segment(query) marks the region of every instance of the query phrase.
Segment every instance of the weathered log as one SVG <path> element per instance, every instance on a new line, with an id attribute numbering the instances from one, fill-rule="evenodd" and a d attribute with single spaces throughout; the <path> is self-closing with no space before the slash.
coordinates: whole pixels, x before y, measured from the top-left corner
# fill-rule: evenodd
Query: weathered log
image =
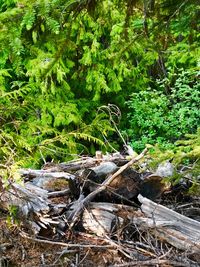
<path id="1" fill-rule="evenodd" d="M 115 172 L 118 168 L 116 164 L 112 162 L 101 162 L 103 163 L 99 163 L 101 164 L 92 168 L 87 169 L 92 172 L 90 173 L 89 174 L 88 179 L 93 179 L 94 176 L 98 177 L 99 181 L 104 180 L 108 174 L 111 174 Z M 96 182 L 98 182 L 97 180 Z"/>
<path id="2" fill-rule="evenodd" d="M 136 210 L 136 208 L 124 205 L 119 204 L 107 203 L 103 202 L 95 203 L 97 202 L 92 202 L 84 211 L 83 213 L 82 220 L 83 227 L 88 231 L 94 233 L 98 236 L 106 236 L 107 234 L 111 235 L 116 233 L 114 232 L 118 232 L 125 222 L 127 223 L 127 218 L 130 216 L 143 216 L 141 212 Z"/>
<path id="3" fill-rule="evenodd" d="M 114 179 L 110 184 L 106 191 L 102 192 L 100 196 L 100 198 L 104 199 L 105 200 L 119 199 L 120 197 L 124 198 L 124 196 L 127 200 L 137 196 L 139 194 L 140 184 L 142 181 L 140 177 L 140 174 L 133 169 L 129 168 L 125 170 Z M 82 182 L 84 185 L 84 189 L 87 193 L 96 190 L 99 185 L 104 182 L 107 177 L 112 174 L 119 169 L 115 163 L 111 162 L 106 162 L 102 163 L 98 166 L 92 168 L 86 169 L 83 171 L 80 177 L 83 181 Z"/>
<path id="4" fill-rule="evenodd" d="M 15 206 L 20 209 L 18 210 L 25 216 L 27 216 L 30 211 L 39 212 L 41 211 L 46 213 L 49 209 L 47 197 L 48 197 L 47 192 L 47 191 L 30 184 L 27 184 L 27 187 L 14 183 L 13 183 L 8 187 L 10 188 L 5 190 L 4 188 L 2 192 L 1 191 L 0 198 L 1 202 L 0 203 L 1 207 L 7 209 L 11 206 Z"/>
<path id="5" fill-rule="evenodd" d="M 137 223 L 141 225 L 142 224 L 145 228 L 149 228 L 158 236 L 177 248 L 184 250 L 191 251 L 191 252 L 198 251 L 200 252 L 200 222 L 194 220 L 187 217 L 167 208 L 139 195 L 138 198 L 142 204 L 141 208 L 143 212 L 148 219 L 144 220 L 140 218 Z"/>
<path id="6" fill-rule="evenodd" d="M 65 189 L 69 187 L 69 181 L 76 179 L 75 178 L 75 176 L 71 174 L 63 172 L 51 172 L 47 170 L 32 170 L 30 169 L 26 170 L 22 169 L 18 172 L 20 172 L 20 174 L 26 177 L 28 177 L 28 180 L 31 180 L 31 183 L 36 186 L 44 189 L 50 191 L 60 191 Z"/>
<path id="7" fill-rule="evenodd" d="M 149 173 L 142 174 L 137 172 L 131 166 L 123 171 L 117 176 L 115 178 L 103 192 L 99 195 L 98 199 L 104 199 L 104 201 L 112 202 L 114 200 L 118 202 L 124 200 L 136 199 L 139 193 L 148 198 L 154 200 L 160 196 L 167 189 L 166 183 L 163 183 L 163 178 L 155 174 Z M 111 162 L 105 162 L 93 168 L 85 169 L 79 173 L 79 179 L 84 192 L 88 194 L 94 191 L 98 188 L 100 184 L 104 182 L 107 177 L 115 171 L 119 169 L 115 163 Z M 74 183 L 76 189 L 77 181 L 73 180 L 72 183 Z M 71 190 L 72 192 L 75 190 Z"/>
<path id="8" fill-rule="evenodd" d="M 50 204 L 48 200 L 48 191 L 35 186 L 29 182 L 23 186 L 15 183 L 10 184 L 8 189 L 2 189 L 0 193 L 0 208 L 5 210 L 9 210 L 11 206 L 12 207 L 17 207 L 15 216 L 20 219 L 24 226 L 31 230 L 36 235 L 42 228 L 46 228 L 50 225 L 59 224 L 55 220 L 51 219 L 48 214 L 50 210 Z"/>
<path id="9" fill-rule="evenodd" d="M 75 160 L 64 163 L 57 163 L 59 164 L 52 163 L 48 163 L 44 165 L 43 169 L 51 171 L 53 170 L 55 171 L 74 172 L 80 170 L 94 167 L 98 165 L 99 165 L 100 162 L 113 162 L 118 165 L 116 166 L 121 166 L 127 163 L 129 161 L 128 160 L 118 153 L 111 155 L 103 155 L 103 157 L 102 158 L 96 157 L 97 158 L 88 157 Z"/>
<path id="10" fill-rule="evenodd" d="M 192 253 L 200 252 L 200 222 L 196 221 L 171 210 L 148 199 L 143 197 L 140 194 L 139 199 L 142 204 L 141 208 L 142 212 L 136 210 L 135 208 L 123 205 L 108 203 L 90 203 L 90 204 L 83 214 L 83 225 L 86 230 L 94 233 L 99 236 L 104 236 L 108 234 L 112 234 L 116 231 L 121 230 L 125 223 L 131 225 L 137 225 L 137 229 L 148 232 L 149 231 L 161 240 L 164 240 L 173 246 L 179 249 Z"/>
<path id="11" fill-rule="evenodd" d="M 103 207 L 99 206 L 99 207 L 94 205 L 98 203 L 93 203 L 90 208 L 84 211 L 82 219 L 83 227 L 91 232 L 95 233 L 98 236 L 105 236 L 106 234 L 110 234 L 109 235 L 113 233 L 119 218 L 114 214 L 114 206 L 112 211 L 111 209 L 108 210 L 104 205 Z M 111 208 L 111 205 L 106 206 Z"/>
<path id="12" fill-rule="evenodd" d="M 84 183 L 84 188 L 86 189 L 88 188 L 90 192 L 94 190 L 98 186 L 93 184 L 95 183 L 100 184 L 105 180 L 108 175 L 114 173 L 118 168 L 116 164 L 112 162 L 103 162 L 99 165 L 91 168 L 81 170 L 78 172 L 76 172 L 77 176 L 78 176 L 81 183 Z"/>

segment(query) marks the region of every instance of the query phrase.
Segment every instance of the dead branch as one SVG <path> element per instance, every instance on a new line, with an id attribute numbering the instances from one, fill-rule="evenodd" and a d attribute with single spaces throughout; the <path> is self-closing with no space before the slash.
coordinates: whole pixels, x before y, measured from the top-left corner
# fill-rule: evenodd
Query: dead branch
<path id="1" fill-rule="evenodd" d="M 64 190 L 52 192 L 48 192 L 48 198 L 50 198 L 64 196 L 68 195 L 70 193 L 70 189 L 66 189 Z"/>
<path id="2" fill-rule="evenodd" d="M 104 155 L 100 160 L 98 157 L 94 158 L 86 157 L 88 158 L 83 158 L 65 163 L 53 164 L 53 166 L 50 165 L 52 164 L 47 164 L 43 167 L 49 171 L 49 172 L 53 171 L 74 172 L 82 169 L 91 168 L 96 166 L 101 162 L 113 162 L 116 164 L 121 166 L 122 165 L 126 163 L 127 163 L 127 159 L 126 159 L 121 155 L 118 153 L 113 154 L 115 155 Z"/>
<path id="3" fill-rule="evenodd" d="M 60 178 L 64 178 L 68 180 L 71 179 L 75 179 L 75 176 L 71 174 L 64 172 L 51 172 L 47 170 L 33 170 L 29 169 L 29 170 L 22 169 L 19 171 L 21 175 L 25 176 L 36 177 L 43 177 Z"/>
<path id="4" fill-rule="evenodd" d="M 113 248 L 113 245 L 100 245 L 84 244 L 79 244 L 81 243 L 77 244 L 69 243 L 59 242 L 48 240 L 35 238 L 28 235 L 24 232 L 22 232 L 21 230 L 20 235 L 22 238 L 27 238 L 25 239 L 31 240 L 35 242 L 44 243 L 52 245 L 57 245 L 65 247 L 86 248 L 92 248 L 90 247 L 97 248 Z"/>

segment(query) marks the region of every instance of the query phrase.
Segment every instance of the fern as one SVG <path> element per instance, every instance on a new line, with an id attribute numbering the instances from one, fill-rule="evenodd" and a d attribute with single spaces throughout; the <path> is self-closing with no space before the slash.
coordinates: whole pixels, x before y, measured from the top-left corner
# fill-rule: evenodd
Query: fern
<path id="1" fill-rule="evenodd" d="M 97 144 L 101 146 L 105 146 L 105 143 L 100 139 L 88 134 L 84 133 L 79 133 L 81 132 L 77 133 L 73 132 L 74 133 L 70 133 L 68 134 L 74 137 L 79 140 L 82 139 L 86 141 L 89 141 L 89 143 L 93 143 L 92 142 Z"/>

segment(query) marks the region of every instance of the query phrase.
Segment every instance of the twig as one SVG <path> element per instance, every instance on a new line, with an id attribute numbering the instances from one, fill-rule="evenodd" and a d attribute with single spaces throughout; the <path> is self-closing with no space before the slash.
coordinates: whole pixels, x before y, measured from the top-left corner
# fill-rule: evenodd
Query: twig
<path id="1" fill-rule="evenodd" d="M 59 261 L 63 255 L 67 254 L 71 254 L 79 252 L 79 251 L 80 250 L 76 249 L 71 250 L 65 249 L 61 252 L 56 253 L 59 254 L 60 254 L 57 259 L 53 262 L 52 266 L 55 266 Z"/>
<path id="2" fill-rule="evenodd" d="M 86 248 L 113 248 L 113 245 L 99 245 L 83 244 L 75 244 L 69 243 L 59 242 L 48 240 L 35 238 L 27 235 L 26 233 L 22 232 L 20 232 L 20 236 L 29 240 L 31 240 L 35 242 L 44 243 L 52 245 L 55 245 L 67 247 L 71 247 Z"/>
<path id="3" fill-rule="evenodd" d="M 71 222 L 69 225 L 70 230 L 78 220 L 79 217 L 84 207 L 84 206 L 88 205 L 95 196 L 101 192 L 105 190 L 106 190 L 107 186 L 109 186 L 113 180 L 125 170 L 136 162 L 143 158 L 145 154 L 146 154 L 148 149 L 146 147 L 142 152 L 141 154 L 136 157 L 131 159 L 129 162 L 124 165 L 117 171 L 112 175 L 107 178 L 98 188 L 89 194 L 89 195 L 79 202 L 79 205 L 75 212 L 74 211 L 68 216 L 68 220 L 71 220 Z"/>
<path id="4" fill-rule="evenodd" d="M 82 264 L 83 262 L 86 258 L 88 255 L 90 251 L 89 249 L 84 256 L 79 262 L 77 266 L 81 266 L 81 262 Z"/>
<path id="5" fill-rule="evenodd" d="M 132 260 L 137 253 L 136 252 L 134 253 L 128 249 L 127 248 L 123 248 L 122 245 L 117 243 L 108 236 L 106 236 L 106 241 L 112 245 L 116 247 L 116 249 L 120 252 L 126 257 Z"/>
<path id="6" fill-rule="evenodd" d="M 139 267 L 146 266 L 150 266 L 165 265 L 172 266 L 189 267 L 193 267 L 193 266 L 197 267 L 199 265 L 188 263 L 188 264 L 183 262 L 167 260 L 151 259 L 153 260 L 137 261 L 132 261 L 127 263 L 114 265 L 110 265 L 109 267 L 119 267 L 136 266 L 141 266 Z"/>
<path id="7" fill-rule="evenodd" d="M 48 198 L 58 197 L 67 195 L 71 192 L 70 191 L 69 189 L 65 189 L 65 190 L 50 192 L 48 192 Z"/>
<path id="8" fill-rule="evenodd" d="M 124 138 L 123 137 L 117 126 L 117 125 L 114 119 L 114 115 L 118 120 L 119 121 L 120 121 L 121 115 L 120 109 L 115 105 L 113 104 L 108 104 L 106 107 L 105 105 L 100 107 L 99 110 L 106 110 L 108 112 L 110 121 L 113 125 L 117 133 L 121 139 L 125 146 L 127 145 Z"/>

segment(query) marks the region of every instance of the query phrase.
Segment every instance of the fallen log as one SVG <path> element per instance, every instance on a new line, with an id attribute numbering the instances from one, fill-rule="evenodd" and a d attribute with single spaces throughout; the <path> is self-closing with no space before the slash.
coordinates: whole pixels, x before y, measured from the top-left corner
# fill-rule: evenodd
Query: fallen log
<path id="1" fill-rule="evenodd" d="M 15 219 L 18 218 L 23 225 L 25 227 L 34 234 L 38 234 L 42 228 L 47 229 L 48 226 L 58 224 L 58 222 L 50 218 L 49 214 L 50 208 L 50 203 L 48 199 L 48 191 L 35 186 L 30 183 L 23 185 L 13 183 L 12 182 L 6 190 L 2 187 L 0 194 L 0 208 L 8 211 L 12 208 L 15 207 L 15 212 L 13 215 Z"/>
<path id="2" fill-rule="evenodd" d="M 25 217 L 28 213 L 32 211 L 36 212 L 36 213 L 41 211 L 45 213 L 49 211 L 48 195 L 46 190 L 39 188 L 35 186 L 30 183 L 27 183 L 26 187 L 16 183 L 12 183 L 7 190 L 3 189 L 0 193 L 0 206 L 4 209 L 9 209 L 10 206 L 16 206 Z"/>
<path id="3" fill-rule="evenodd" d="M 85 208 L 83 213 L 82 220 L 83 227 L 88 231 L 94 233 L 98 236 L 101 236 L 112 235 L 119 231 L 124 225 L 124 223 L 128 223 L 127 219 L 134 216 L 139 217 L 144 215 L 139 211 L 136 208 L 124 205 L 119 204 L 107 203 L 103 202 L 95 203 L 97 202 L 93 202 L 86 208 Z"/>
<path id="4" fill-rule="evenodd" d="M 116 153 L 112 155 L 104 155 L 101 157 L 98 156 L 98 155 L 95 157 L 88 157 L 82 158 L 68 162 L 60 163 L 57 164 L 53 163 L 46 163 L 43 168 L 45 170 L 54 171 L 73 172 L 84 169 L 92 168 L 99 165 L 102 162 L 112 162 L 118 165 L 119 166 L 121 166 L 127 163 L 129 161 L 128 160 L 118 153 Z"/>
<path id="5" fill-rule="evenodd" d="M 142 224 L 145 228 L 149 228 L 160 238 L 165 240 L 172 245 L 179 249 L 195 252 L 197 251 L 200 252 L 200 222 L 194 220 L 178 213 L 172 210 L 167 208 L 139 195 L 138 198 L 142 204 L 141 209 L 147 218 L 146 220 L 138 220 L 138 224 Z"/>
<path id="6" fill-rule="evenodd" d="M 20 169 L 19 172 L 24 178 L 25 176 L 25 180 L 31 181 L 32 184 L 40 188 L 44 189 L 48 191 L 59 191 L 64 190 L 69 187 L 69 183 L 76 178 L 73 174 L 71 174 L 64 172 L 55 172 L 47 170 L 44 170 Z"/>
<path id="7" fill-rule="evenodd" d="M 120 231 L 124 228 L 125 224 L 130 226 L 135 225 L 139 231 L 150 232 L 159 239 L 167 242 L 178 249 L 186 251 L 189 253 L 200 253 L 200 222 L 196 221 L 171 210 L 148 199 L 143 197 L 140 194 L 139 199 L 142 204 L 141 208 L 142 212 L 132 207 L 123 205 L 108 203 L 90 203 L 87 209 L 84 210 L 83 217 L 83 225 L 86 230 L 100 236 L 113 235 Z"/>

